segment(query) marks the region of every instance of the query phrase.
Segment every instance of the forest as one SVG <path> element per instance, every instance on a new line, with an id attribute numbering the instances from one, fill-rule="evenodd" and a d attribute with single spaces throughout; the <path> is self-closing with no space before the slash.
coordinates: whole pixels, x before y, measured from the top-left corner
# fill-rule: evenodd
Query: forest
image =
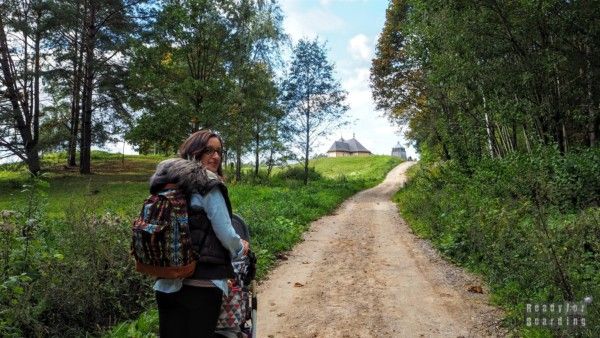
<path id="1" fill-rule="evenodd" d="M 412 172 L 412 180 L 396 197 L 400 210 L 417 233 L 432 240 L 448 258 L 483 275 L 492 289 L 495 301 L 507 310 L 506 324 L 525 336 L 569 336 L 574 332 L 525 327 L 523 316 L 527 302 L 581 301 L 589 295 L 598 300 L 600 280 L 600 150 L 598 146 L 600 95 L 600 3 L 593 1 L 411 1 L 395 0 L 390 2 L 371 68 L 371 88 L 377 105 L 393 123 L 410 125 L 409 136 L 420 150 L 421 162 Z M 587 329 L 576 334 L 596 337 L 600 331 L 600 307 L 595 303 L 589 307 Z"/>

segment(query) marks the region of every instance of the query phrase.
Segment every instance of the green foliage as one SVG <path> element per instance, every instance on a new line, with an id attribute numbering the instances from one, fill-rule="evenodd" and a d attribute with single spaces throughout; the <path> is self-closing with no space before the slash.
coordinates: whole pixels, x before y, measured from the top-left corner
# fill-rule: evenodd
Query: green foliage
<path id="1" fill-rule="evenodd" d="M 138 319 L 121 323 L 113 328 L 103 336 L 113 338 L 135 338 L 158 337 L 156 333 L 159 329 L 158 322 L 158 312 L 156 309 L 152 309 L 141 314 Z"/>
<path id="2" fill-rule="evenodd" d="M 270 65 L 277 59 L 276 51 L 283 37 L 281 26 L 282 19 L 277 2 L 243 1 L 190 0 L 181 2 L 167 2 L 160 4 L 154 13 L 154 19 L 144 37 L 132 45 L 130 52 L 128 87 L 132 93 L 127 102 L 142 113 L 125 137 L 143 153 L 173 153 L 190 132 L 203 128 L 219 129 L 237 152 L 246 151 L 251 139 L 253 128 L 261 129 L 274 114 L 272 107 L 276 101 L 277 91 Z"/>
<path id="3" fill-rule="evenodd" d="M 507 324 L 512 328 L 522 328 L 524 304 L 528 302 L 556 302 L 566 300 L 580 301 L 586 296 L 592 296 L 594 301 L 600 297 L 600 210 L 598 206 L 600 202 L 600 148 L 588 149 L 563 156 L 554 148 L 543 148 L 530 155 L 511 155 L 504 159 L 484 160 L 466 169 L 453 161 L 422 165 L 411 172 L 412 179 L 395 197 L 401 212 L 418 234 L 431 240 L 445 256 L 484 275 L 492 288 L 495 301 L 507 309 Z M 592 304 L 587 315 L 588 329 L 584 335 L 597 336 L 600 331 L 600 306 Z"/>
<path id="4" fill-rule="evenodd" d="M 129 254 L 129 228 L 119 218 L 109 214 L 99 215 L 90 200 L 77 208 L 69 208 L 66 218 L 55 220 L 45 217 L 43 208 L 46 204 L 46 193 L 49 183 L 36 179 L 31 179 L 23 190 L 26 200 L 25 204 L 15 203 L 16 211 L 0 211 L 0 271 L 1 275 L 0 298 L 0 311 L 3 315 L 0 324 L 0 336 L 79 336 L 97 330 L 98 325 L 103 326 L 115 324 L 117 320 L 136 316 L 147 304 L 150 292 L 149 281 L 134 271 Z"/>
<path id="5" fill-rule="evenodd" d="M 0 293 L 0 311 L 3 315 L 0 324 L 0 335 L 14 337 L 29 335 L 41 334 L 43 327 L 38 323 L 38 318 L 42 309 L 35 301 L 35 287 L 34 280 L 39 275 L 39 271 L 59 257 L 54 257 L 48 253 L 48 246 L 44 237 L 48 230 L 41 221 L 42 211 L 44 200 L 44 191 L 47 187 L 47 183 L 35 178 L 30 178 L 23 186 L 21 193 L 26 196 L 26 202 L 12 210 L 0 210 L 0 240 L 2 244 L 0 248 L 0 276 L 1 280 Z"/>
<path id="6" fill-rule="evenodd" d="M 48 267 L 47 277 L 40 280 L 40 285 L 45 285 L 43 302 L 46 308 L 42 317 L 46 326 L 57 335 L 77 336 L 85 332 L 94 332 L 99 327 L 113 325 L 125 318 L 134 318 L 149 304 L 151 293 L 151 279 L 136 273 L 129 252 L 130 239 L 129 219 L 125 220 L 110 214 L 99 214 L 94 211 L 93 204 L 88 204 L 89 209 L 76 209 L 69 213 L 64 223 L 54 222 L 53 227 L 56 231 L 56 247 L 65 258 Z"/>
<path id="7" fill-rule="evenodd" d="M 291 166 L 286 168 L 274 175 L 274 178 L 284 180 L 294 180 L 303 181 L 306 175 L 304 167 L 299 166 Z M 321 179 L 321 175 L 315 169 L 315 167 L 308 167 L 308 179 L 311 181 L 316 181 Z"/>
<path id="8" fill-rule="evenodd" d="M 14 213 L 1 213 L 0 226 L 0 272 L 4 273 L 0 290 L 0 311 L 3 315 L 0 325 L 0 336 L 28 336 L 35 335 L 78 336 L 101 333 L 107 327 L 114 326 L 107 336 L 154 337 L 158 326 L 156 310 L 145 311 L 154 307 L 150 280 L 135 272 L 129 254 L 129 223 L 139 211 L 140 204 L 148 193 L 147 181 L 161 157 L 145 156 L 126 156 L 124 164 L 121 155 L 95 152 L 95 175 L 85 177 L 53 167 L 43 182 L 40 178 L 29 183 L 23 194 L 19 186 L 1 190 L 0 209 L 15 209 Z M 265 177 L 253 183 L 242 180 L 228 184 L 235 213 L 241 215 L 250 226 L 251 245 L 258 257 L 258 277 L 263 278 L 278 256 L 291 249 L 312 221 L 332 211 L 345 199 L 358 191 L 374 185 L 384 177 L 386 172 L 399 163 L 399 159 L 383 156 L 354 158 L 323 158 L 310 163 L 316 179 L 306 186 L 297 180 L 280 177 L 269 180 Z M 5 182 L 20 175 L 0 175 L 0 186 L 11 186 Z M 45 156 L 46 165 L 52 165 L 61 154 Z M 24 230 L 28 237 L 21 236 Z"/>
<path id="9" fill-rule="evenodd" d="M 600 131 L 598 79 L 600 75 L 598 60 L 600 56 L 600 28 L 595 18 L 600 11 L 600 3 L 561 1 L 478 2 L 423 0 L 392 0 L 389 5 L 383 30 L 379 38 L 371 69 L 371 85 L 375 102 L 393 122 L 410 125 L 409 136 L 419 148 L 425 147 L 435 159 L 455 159 L 464 165 L 485 156 L 502 157 L 514 152 L 531 152 L 537 145 L 556 146 L 562 153 L 597 144 Z"/>

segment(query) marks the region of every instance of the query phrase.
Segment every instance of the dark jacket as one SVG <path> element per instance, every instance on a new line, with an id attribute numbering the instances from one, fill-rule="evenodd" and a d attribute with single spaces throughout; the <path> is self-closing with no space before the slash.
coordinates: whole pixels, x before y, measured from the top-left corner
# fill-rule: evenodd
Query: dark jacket
<path id="1" fill-rule="evenodd" d="M 203 168 L 199 162 L 182 159 L 168 159 L 158 164 L 155 174 L 150 178 L 150 193 L 156 193 L 163 189 L 166 184 L 174 184 L 188 197 L 188 218 L 193 247 L 198 256 L 197 264 L 194 274 L 189 278 L 196 279 L 219 279 L 234 278 L 234 273 L 229 252 L 221 243 L 216 235 L 208 218 L 204 211 L 194 211 L 189 208 L 190 196 L 194 193 L 205 195 L 213 189 L 219 188 L 224 198 L 231 218 L 232 212 L 231 205 L 226 187 L 217 175 Z"/>

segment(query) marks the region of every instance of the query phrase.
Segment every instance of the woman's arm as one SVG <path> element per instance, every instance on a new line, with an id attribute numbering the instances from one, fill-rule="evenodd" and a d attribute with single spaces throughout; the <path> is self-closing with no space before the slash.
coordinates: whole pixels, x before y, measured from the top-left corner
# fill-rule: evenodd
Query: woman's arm
<path id="1" fill-rule="evenodd" d="M 236 258 L 241 255 L 246 254 L 248 247 L 247 242 L 241 239 L 232 226 L 230 217 L 221 191 L 217 188 L 213 188 L 210 192 L 203 196 L 199 194 L 192 194 L 190 204 L 191 208 L 196 209 L 204 209 L 211 223 L 216 235 L 225 248 L 230 252 L 232 258 Z"/>

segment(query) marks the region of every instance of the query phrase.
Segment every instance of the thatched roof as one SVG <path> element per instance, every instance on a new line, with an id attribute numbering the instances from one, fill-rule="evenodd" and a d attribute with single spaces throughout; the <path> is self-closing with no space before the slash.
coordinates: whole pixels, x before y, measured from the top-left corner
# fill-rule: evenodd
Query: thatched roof
<path id="1" fill-rule="evenodd" d="M 335 141 L 327 152 L 343 152 L 358 153 L 356 152 L 365 153 L 372 153 L 367 149 L 354 138 L 345 141 L 342 137 L 340 140 Z"/>

